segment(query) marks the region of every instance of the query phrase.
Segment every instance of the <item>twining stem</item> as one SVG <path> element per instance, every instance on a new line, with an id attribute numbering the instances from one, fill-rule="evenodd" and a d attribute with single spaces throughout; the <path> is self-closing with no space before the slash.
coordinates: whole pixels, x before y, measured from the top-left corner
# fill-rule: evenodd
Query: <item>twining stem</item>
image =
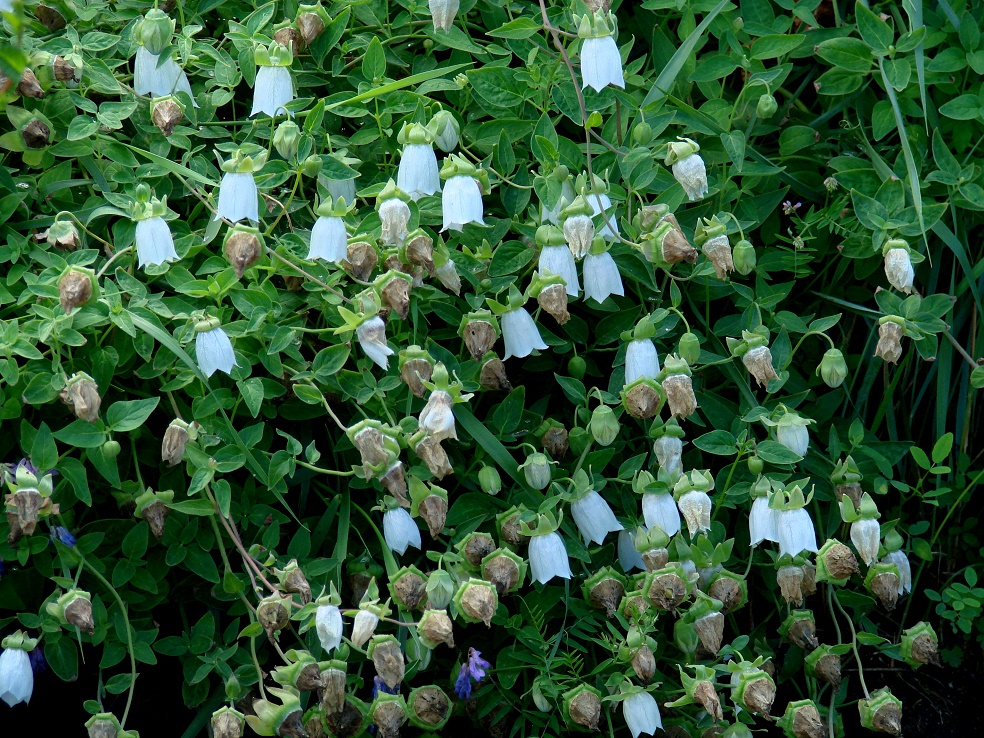
<path id="1" fill-rule="evenodd" d="M 120 256 L 133 250 L 134 246 L 129 246 L 125 248 L 115 252 L 99 270 L 96 274 L 96 279 L 101 278 L 108 269 L 111 264 Z"/>
<path id="2" fill-rule="evenodd" d="M 841 604 L 836 594 L 830 589 L 833 601 L 847 621 L 850 628 L 852 636 L 851 645 L 858 667 L 858 673 L 860 682 L 866 699 L 870 698 L 870 694 L 866 685 L 863 672 L 863 667 L 857 643 L 857 635 L 853 621 Z"/>

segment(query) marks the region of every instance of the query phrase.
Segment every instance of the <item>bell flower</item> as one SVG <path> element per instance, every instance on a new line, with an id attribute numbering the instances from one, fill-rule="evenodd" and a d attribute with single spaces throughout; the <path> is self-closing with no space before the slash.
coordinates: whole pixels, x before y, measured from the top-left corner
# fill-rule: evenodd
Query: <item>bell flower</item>
<path id="1" fill-rule="evenodd" d="M 315 618 L 316 631 L 324 652 L 329 653 L 340 645 L 343 632 L 343 622 L 341 612 L 336 604 L 322 604 L 317 607 Z"/>
<path id="2" fill-rule="evenodd" d="M 378 315 L 374 315 L 364 320 L 357 328 L 356 335 L 362 349 L 367 356 L 384 370 L 388 369 L 388 357 L 395 352 L 387 345 L 385 331 L 385 323 Z"/>
<path id="3" fill-rule="evenodd" d="M 575 194 L 568 168 L 563 165 L 558 165 L 550 176 L 560 182 L 560 193 L 556 201 L 552 206 L 542 200 L 540 209 L 541 223 L 545 224 L 560 225 L 561 221 L 560 216 L 562 209 L 575 200 Z"/>
<path id="4" fill-rule="evenodd" d="M 593 210 L 583 196 L 578 196 L 573 202 L 562 210 L 560 214 L 563 224 L 563 235 L 574 258 L 581 259 L 589 252 L 595 233 L 595 227 L 592 218 Z"/>
<path id="5" fill-rule="evenodd" d="M 881 559 L 881 563 L 895 565 L 899 573 L 898 595 L 900 596 L 911 591 L 912 587 L 912 576 L 910 563 L 905 553 L 899 549 L 891 552 Z"/>
<path id="6" fill-rule="evenodd" d="M 770 507 L 770 497 L 772 488 L 770 482 L 766 478 L 761 478 L 752 486 L 751 493 L 753 501 L 749 519 L 750 546 L 755 547 L 764 540 L 778 542 L 778 511 Z"/>
<path id="7" fill-rule="evenodd" d="M 631 340 L 626 347 L 625 360 L 625 373 L 624 384 L 629 385 L 641 378 L 656 379 L 660 371 L 660 363 L 656 347 L 651 338 Z"/>
<path id="8" fill-rule="evenodd" d="M 460 0 L 429 0 L 429 6 L 435 30 L 440 30 L 448 33 L 453 25 L 456 15 L 460 7 Z"/>
<path id="9" fill-rule="evenodd" d="M 770 505 L 777 513 L 777 527 L 780 556 L 788 555 L 794 557 L 805 551 L 816 553 L 818 549 L 815 528 L 808 512 L 804 509 L 812 497 L 812 492 L 805 496 L 798 483 L 788 487 L 775 489 Z"/>
<path id="10" fill-rule="evenodd" d="M 577 298 L 580 292 L 580 285 L 574 256 L 571 249 L 566 245 L 564 235 L 556 226 L 544 225 L 537 229 L 536 240 L 541 247 L 538 265 L 538 272 L 543 275 L 556 274 L 564 281 L 564 289 L 569 298 Z"/>
<path id="11" fill-rule="evenodd" d="M 639 690 L 622 701 L 623 716 L 633 738 L 638 738 L 641 734 L 654 735 L 658 729 L 662 729 L 663 725 L 658 705 L 654 697 L 647 692 Z"/>
<path id="12" fill-rule="evenodd" d="M 138 267 L 142 268 L 149 264 L 159 265 L 179 258 L 175 250 L 172 236 L 168 225 L 162 216 L 167 212 L 166 197 L 162 200 L 151 196 L 151 189 L 142 183 L 136 187 L 136 201 L 131 210 L 132 217 L 136 222 L 134 239 L 138 261 Z"/>
<path id="13" fill-rule="evenodd" d="M 178 92 L 184 92 L 191 98 L 194 106 L 198 108 L 187 75 L 178 63 L 171 57 L 161 60 L 159 55 L 152 53 L 144 46 L 140 45 L 137 49 L 134 65 L 134 89 L 137 94 L 155 97 L 163 97 Z"/>
<path id="14" fill-rule="evenodd" d="M 221 327 L 219 318 L 207 317 L 199 321 L 195 326 L 195 351 L 200 370 L 206 377 L 210 377 L 218 370 L 230 375 L 232 369 L 237 363 L 231 342 L 225 331 Z"/>
<path id="15" fill-rule="evenodd" d="M 584 259 L 583 265 L 584 287 L 585 299 L 592 299 L 599 303 L 603 303 L 610 295 L 624 296 L 624 289 L 619 270 L 613 258 L 607 250 L 607 246 L 602 236 L 597 236 L 594 240 L 591 251 Z"/>
<path id="16" fill-rule="evenodd" d="M 257 71 L 254 86 L 254 95 L 250 117 L 260 113 L 273 117 L 288 112 L 284 107 L 294 99 L 294 86 L 289 67 L 294 59 L 289 48 L 273 41 L 269 47 L 258 46 L 254 51 L 254 59 L 257 66 Z"/>
<path id="17" fill-rule="evenodd" d="M 557 532 L 563 515 L 556 519 L 551 513 L 541 513 L 538 518 L 536 527 L 529 526 L 525 522 L 521 524 L 522 534 L 530 536 L 528 554 L 532 578 L 543 585 L 556 577 L 570 579 L 572 575 L 567 551 L 562 538 Z"/>
<path id="18" fill-rule="evenodd" d="M 805 458 L 809 448 L 809 440 L 808 425 L 814 422 L 812 419 L 806 418 L 780 404 L 768 418 L 764 418 L 763 422 L 768 426 L 775 428 L 776 439 L 779 443 L 798 456 Z"/>
<path id="19" fill-rule="evenodd" d="M 578 497 L 571 504 L 571 514 L 583 537 L 586 545 L 591 542 L 601 545 L 608 533 L 623 530 L 623 526 L 619 523 L 606 500 L 596 491 L 590 488 L 590 480 L 583 470 L 579 470 L 574 479 Z"/>
<path id="20" fill-rule="evenodd" d="M 681 529 L 681 521 L 680 512 L 671 493 L 667 491 L 654 493 L 645 491 L 643 495 L 642 508 L 646 526 L 651 528 L 657 526 L 669 536 L 675 536 Z M 647 483 L 653 482 L 651 475 L 640 473 L 635 485 L 637 491 L 644 489 Z"/>
<path id="21" fill-rule="evenodd" d="M 851 523 L 850 536 L 860 557 L 869 568 L 878 561 L 881 537 L 881 528 L 877 520 L 880 516 L 877 506 L 871 495 L 865 492 L 861 496 L 857 506 L 848 495 L 841 496 L 840 503 L 841 518 L 847 523 Z M 892 541 L 901 545 L 901 537 L 893 534 Z"/>
<path id="22" fill-rule="evenodd" d="M 339 263 L 347 258 L 348 236 L 343 216 L 350 208 L 343 199 L 336 200 L 329 196 L 316 210 L 318 217 L 311 231 L 309 249 L 306 259 L 311 260 L 320 259 L 332 263 Z"/>
<path id="23" fill-rule="evenodd" d="M 497 313 L 501 328 L 505 349 L 504 360 L 514 356 L 521 358 L 528 356 L 535 350 L 543 350 L 547 348 L 532 317 L 525 309 L 526 296 L 514 286 L 510 286 L 506 305 L 488 299 L 489 306 Z"/>
<path id="24" fill-rule="evenodd" d="M 252 156 L 247 155 L 241 150 L 237 150 L 233 157 L 222 163 L 221 167 L 224 173 L 220 185 L 215 220 L 224 218 L 233 223 L 246 219 L 259 222 L 258 193 L 253 173 L 262 168 L 266 161 L 266 152 Z"/>
<path id="25" fill-rule="evenodd" d="M 654 450 L 660 469 L 664 471 L 672 477 L 678 474 L 682 471 L 682 459 L 681 461 L 683 443 L 681 438 L 673 435 L 662 435 L 654 441 Z"/>
<path id="26" fill-rule="evenodd" d="M 384 244 L 394 246 L 401 245 L 408 235 L 408 228 L 411 212 L 407 203 L 411 198 L 390 179 L 387 184 L 376 198 L 376 209 L 381 222 L 381 232 L 380 241 Z"/>
<path id="27" fill-rule="evenodd" d="M 634 569 L 646 570 L 646 566 L 641 554 L 637 549 L 635 543 L 635 535 L 633 531 L 629 530 L 623 530 L 619 532 L 617 547 L 619 562 L 626 574 Z"/>
<path id="28" fill-rule="evenodd" d="M 712 504 L 708 492 L 714 490 L 714 483 L 713 476 L 708 472 L 693 471 L 687 474 L 682 474 L 674 486 L 673 494 L 680 512 L 687 524 L 689 534 L 692 538 L 697 532 L 707 532 L 710 528 L 710 516 Z M 670 535 L 669 531 L 664 528 L 664 532 Z"/>
<path id="29" fill-rule="evenodd" d="M 600 226 L 596 230 L 596 234 L 607 240 L 613 241 L 618 239 L 619 230 L 616 218 L 609 195 L 604 191 L 588 193 L 585 197 L 592 209 L 592 217 L 595 222 L 600 222 Z M 606 214 L 604 218 L 598 218 L 602 213 Z"/>
<path id="30" fill-rule="evenodd" d="M 416 523 L 404 507 L 396 507 L 385 512 L 383 518 L 383 527 L 384 539 L 391 550 L 402 555 L 408 547 L 421 548 L 421 538 L 420 531 Z"/>
<path id="31" fill-rule="evenodd" d="M 458 156 L 452 155 L 446 159 L 439 176 L 446 181 L 442 197 L 443 221 L 442 231 L 453 230 L 461 231 L 466 223 L 476 223 L 484 226 L 482 193 L 489 190 L 487 173 Z"/>
<path id="32" fill-rule="evenodd" d="M 582 78 L 582 89 L 590 87 L 599 92 L 609 85 L 624 89 L 625 85 L 621 58 L 615 38 L 617 31 L 617 24 L 613 14 L 597 12 L 593 16 L 585 15 L 580 18 L 578 24 L 578 35 L 583 39 L 580 54 Z"/>
<path id="33" fill-rule="evenodd" d="M 672 173 L 691 201 L 707 196 L 708 190 L 706 168 L 703 160 L 698 153 L 700 149 L 699 145 L 691 139 L 681 138 L 679 140 L 668 145 L 668 150 L 665 160 L 665 165 L 672 168 Z"/>
<path id="34" fill-rule="evenodd" d="M 434 136 L 426 126 L 414 123 L 404 125 L 398 136 L 398 141 L 403 147 L 397 177 L 397 187 L 405 192 L 415 201 L 424 196 L 432 195 L 441 191 L 439 168 L 433 146 Z"/>
<path id="35" fill-rule="evenodd" d="M 10 707 L 14 706 L 20 703 L 29 703 L 33 692 L 34 679 L 29 652 L 37 646 L 37 639 L 28 638 L 21 630 L 4 638 L 2 642 L 3 651 L 0 655 L 0 699 Z"/>
<path id="36" fill-rule="evenodd" d="M 911 251 L 907 242 L 901 239 L 890 239 L 883 245 L 884 261 L 884 269 L 886 277 L 891 286 L 900 291 L 908 294 L 913 292 L 914 272 L 911 256 Z"/>

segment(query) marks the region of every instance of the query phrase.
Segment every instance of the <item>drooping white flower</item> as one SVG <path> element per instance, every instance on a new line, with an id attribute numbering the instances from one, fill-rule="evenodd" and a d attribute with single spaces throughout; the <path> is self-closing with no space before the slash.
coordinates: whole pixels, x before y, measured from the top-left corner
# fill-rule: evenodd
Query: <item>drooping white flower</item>
<path id="1" fill-rule="evenodd" d="M 443 224 L 442 231 L 451 230 L 461 231 L 466 223 L 476 223 L 484 226 L 484 211 L 481 190 L 476 179 L 469 175 L 456 175 L 446 181 L 442 197 L 443 217 Z"/>
<path id="2" fill-rule="evenodd" d="M 584 259 L 583 266 L 584 288 L 585 299 L 592 299 L 602 304 L 610 295 L 624 296 L 624 289 L 619 270 L 614 260 L 609 252 L 604 251 L 597 254 L 589 253 Z"/>
<path id="3" fill-rule="evenodd" d="M 544 534 L 531 536 L 528 552 L 532 577 L 537 582 L 545 584 L 555 577 L 570 579 L 572 575 L 567 551 L 562 538 L 556 531 Z"/>
<path id="4" fill-rule="evenodd" d="M 373 635 L 379 620 L 378 615 L 370 610 L 360 609 L 356 615 L 353 623 L 351 639 L 352 643 L 357 647 L 361 648 Z"/>
<path id="5" fill-rule="evenodd" d="M 606 216 L 601 225 L 596 231 L 597 235 L 601 236 L 607 240 L 617 240 L 619 232 L 617 219 L 613 210 L 611 199 L 607 193 L 601 192 L 599 193 L 590 193 L 585 196 L 592 209 L 592 217 L 594 218 L 604 212 Z"/>
<path id="6" fill-rule="evenodd" d="M 401 507 L 396 507 L 385 512 L 383 518 L 383 527 L 384 539 L 391 550 L 402 555 L 410 547 L 421 549 L 421 538 L 420 531 L 414 520 L 406 509 Z"/>
<path id="7" fill-rule="evenodd" d="M 686 522 L 691 538 L 699 531 L 703 532 L 710 529 L 711 500 L 707 493 L 701 490 L 692 490 L 682 495 L 676 503 Z"/>
<path id="8" fill-rule="evenodd" d="M 667 166 L 671 166 L 674 177 L 684 190 L 691 201 L 707 196 L 708 188 L 706 169 L 703 159 L 698 153 L 700 149 L 699 145 L 691 139 L 682 138 L 669 144 L 667 155 L 664 162 Z"/>
<path id="9" fill-rule="evenodd" d="M 644 494 L 642 504 L 643 514 L 647 527 L 659 526 L 670 538 L 681 531 L 681 521 L 680 512 L 671 494 L 666 492 L 656 494 L 648 493 Z"/>
<path id="10" fill-rule="evenodd" d="M 545 350 L 548 346 L 543 340 L 533 319 L 524 307 L 518 307 L 503 314 L 500 318 L 501 329 L 505 347 L 504 360 L 514 356 L 522 358 L 531 354 L 533 350 Z"/>
<path id="11" fill-rule="evenodd" d="M 654 442 L 654 451 L 660 468 L 672 477 L 678 474 L 682 471 L 682 449 L 683 443 L 681 438 L 669 434 L 658 437 Z"/>
<path id="12" fill-rule="evenodd" d="M 619 562 L 624 571 L 628 573 L 634 569 L 646 570 L 645 563 L 635 545 L 635 536 L 632 530 L 623 530 L 619 532 L 617 545 Z"/>
<path id="13" fill-rule="evenodd" d="M 347 233 L 343 218 L 331 216 L 319 216 L 312 228 L 308 253 L 306 258 L 310 260 L 319 259 L 332 263 L 339 263 L 347 257 Z"/>
<path id="14" fill-rule="evenodd" d="M 751 510 L 749 520 L 750 546 L 756 546 L 764 540 L 778 542 L 778 510 L 770 508 L 768 496 L 754 498 Z"/>
<path id="15" fill-rule="evenodd" d="M 663 725 L 658 705 L 654 697 L 647 692 L 638 692 L 626 698 L 623 702 L 623 716 L 633 738 L 638 738 L 641 734 L 655 735 L 657 729 L 662 729 Z"/>
<path id="16" fill-rule="evenodd" d="M 154 217 L 137 221 L 135 231 L 135 239 L 138 267 L 142 268 L 148 264 L 159 265 L 179 258 L 174 246 L 172 235 L 166 221 L 161 217 Z"/>
<path id="17" fill-rule="evenodd" d="M 778 426 L 776 432 L 778 442 L 797 455 L 803 457 L 807 455 L 809 444 L 809 435 L 807 427 L 802 425 Z"/>
<path id="18" fill-rule="evenodd" d="M 208 318 L 200 321 L 196 324 L 195 351 L 200 370 L 206 377 L 210 377 L 217 371 L 221 371 L 229 375 L 233 367 L 237 365 L 234 351 L 229 337 L 221 327 L 218 318 Z"/>
<path id="19" fill-rule="evenodd" d="M 548 223 L 556 225 L 560 225 L 560 213 L 564 206 L 570 203 L 575 199 L 575 193 L 569 175 L 566 175 L 561 185 L 561 194 L 557 201 L 552 207 L 548 207 L 545 203 L 541 203 L 541 223 Z"/>
<path id="20" fill-rule="evenodd" d="M 647 338 L 639 340 L 630 340 L 626 348 L 625 361 L 625 385 L 629 385 L 641 378 L 656 379 L 660 371 L 660 364 L 656 347 L 651 339 Z"/>
<path id="21" fill-rule="evenodd" d="M 247 219 L 255 222 L 259 222 L 258 195 L 253 173 L 249 172 L 225 172 L 220 183 L 216 219 L 224 218 L 234 223 Z"/>
<path id="22" fill-rule="evenodd" d="M 388 357 L 395 352 L 387 345 L 385 331 L 385 322 L 377 315 L 362 322 L 355 331 L 362 349 L 368 357 L 384 370 L 388 368 Z"/>
<path id="23" fill-rule="evenodd" d="M 460 0 L 429 0 L 429 6 L 435 30 L 450 31 L 460 6 Z"/>
<path id="24" fill-rule="evenodd" d="M 625 85 L 621 59 L 618 47 L 615 38 L 611 35 L 583 39 L 580 55 L 582 78 L 582 89 L 590 87 L 599 92 L 609 85 L 624 89 Z"/>
<path id="25" fill-rule="evenodd" d="M 323 180 L 318 178 L 326 187 L 332 199 L 336 201 L 342 199 L 349 205 L 355 202 L 356 196 L 356 188 L 355 179 L 339 180 Z"/>
<path id="26" fill-rule="evenodd" d="M 315 623 L 317 635 L 325 652 L 329 653 L 340 645 L 343 632 L 343 622 L 341 613 L 338 607 L 333 605 L 321 605 L 316 609 Z"/>
<path id="27" fill-rule="evenodd" d="M 574 258 L 570 250 L 565 244 L 561 246 L 544 246 L 541 251 L 538 263 L 538 271 L 542 274 L 555 274 L 561 277 L 565 283 L 565 291 L 569 297 L 576 298 L 580 292 L 580 285 Z"/>
<path id="28" fill-rule="evenodd" d="M 905 293 L 913 292 L 914 272 L 908 245 L 904 240 L 895 239 L 887 242 L 884 248 L 884 269 L 887 280 L 896 289 Z"/>
<path id="29" fill-rule="evenodd" d="M 16 647 L 7 647 L 0 655 L 0 699 L 10 707 L 22 703 L 28 704 L 33 693 L 34 679 L 28 652 Z"/>
<path id="30" fill-rule="evenodd" d="M 780 551 L 780 556 L 785 555 L 795 556 L 804 551 L 818 552 L 816 535 L 813 523 L 808 512 L 802 508 L 796 508 L 787 510 L 778 510 L 777 520 L 778 540 Z"/>
<path id="31" fill-rule="evenodd" d="M 436 440 L 440 441 L 446 438 L 457 439 L 455 420 L 452 410 L 453 398 L 449 393 L 443 390 L 433 390 L 430 395 L 426 404 L 419 416 L 419 427 Z"/>
<path id="32" fill-rule="evenodd" d="M 440 177 L 437 159 L 433 147 L 430 143 L 411 144 L 404 146 L 399 165 L 397 180 L 397 186 L 404 191 L 415 201 L 424 196 L 432 195 L 441 191 Z"/>
<path id="33" fill-rule="evenodd" d="M 289 48 L 274 41 L 267 47 L 259 46 L 254 49 L 254 60 L 257 66 L 254 88 L 253 102 L 250 117 L 260 112 L 272 117 L 288 112 L 284 107 L 294 99 L 295 94 L 293 81 L 289 68 L 293 60 L 293 55 Z"/>
<path id="34" fill-rule="evenodd" d="M 0 12 L 4 12 L 9 13 L 13 12 L 13 0 L 0 0 Z"/>
<path id="35" fill-rule="evenodd" d="M 619 523 L 606 500 L 596 490 L 589 490 L 583 497 L 571 503 L 571 514 L 585 540 L 585 544 L 592 542 L 599 544 L 603 543 L 606 536 L 609 532 L 623 531 L 623 526 Z"/>
<path id="36" fill-rule="evenodd" d="M 595 236 L 595 225 L 593 219 L 593 209 L 583 196 L 579 196 L 560 212 L 563 223 L 563 235 L 572 254 L 575 259 L 582 259 L 589 252 Z"/>
<path id="37" fill-rule="evenodd" d="M 888 553 L 881 561 L 888 564 L 894 564 L 897 568 L 899 572 L 899 582 L 898 596 L 912 591 L 912 576 L 910 563 L 905 553 L 899 549 Z"/>
<path id="38" fill-rule="evenodd" d="M 852 523 L 850 531 L 850 536 L 861 558 L 868 567 L 877 561 L 881 535 L 880 526 L 877 520 L 872 518 L 862 518 Z"/>
<path id="39" fill-rule="evenodd" d="M 172 58 L 161 60 L 159 55 L 152 53 L 141 44 L 137 50 L 134 66 L 134 89 L 137 94 L 155 97 L 163 97 L 178 92 L 184 92 L 192 98 L 193 104 L 197 107 L 188 78 L 179 64 Z"/>

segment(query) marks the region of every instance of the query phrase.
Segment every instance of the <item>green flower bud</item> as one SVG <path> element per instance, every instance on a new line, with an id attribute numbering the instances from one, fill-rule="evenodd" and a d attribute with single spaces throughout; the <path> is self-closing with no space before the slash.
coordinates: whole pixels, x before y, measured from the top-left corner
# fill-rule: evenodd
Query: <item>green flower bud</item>
<path id="1" fill-rule="evenodd" d="M 501 491 L 502 487 L 501 477 L 496 469 L 490 466 L 484 466 L 479 473 L 479 481 L 481 488 L 486 494 L 495 495 Z"/>
<path id="2" fill-rule="evenodd" d="M 426 590 L 428 599 L 427 604 L 429 609 L 438 610 L 442 610 L 446 609 L 452 600 L 455 590 L 454 582 L 450 574 L 442 568 L 434 571 L 429 575 Z"/>
<path id="3" fill-rule="evenodd" d="M 151 53 L 156 55 L 161 53 L 168 46 L 174 27 L 174 23 L 164 12 L 158 9 L 151 9 L 139 24 L 137 35 L 142 45 Z"/>
<path id="4" fill-rule="evenodd" d="M 322 162 L 320 157 L 313 155 L 305 159 L 301 166 L 301 171 L 304 176 L 313 177 L 317 176 L 321 170 Z"/>
<path id="5" fill-rule="evenodd" d="M 279 124 L 274 134 L 273 145 L 281 156 L 286 160 L 291 161 L 297 156 L 298 147 L 301 135 L 300 129 L 296 123 L 290 119 Z"/>
<path id="6" fill-rule="evenodd" d="M 596 442 L 603 446 L 608 446 L 613 442 L 618 435 L 619 429 L 619 424 L 612 409 L 606 405 L 600 405 L 593 411 L 589 426 L 590 431 L 593 438 Z"/>
<path id="7" fill-rule="evenodd" d="M 748 240 L 742 239 L 735 245 L 732 256 L 735 269 L 740 274 L 744 276 L 749 274 L 755 269 L 756 263 L 756 255 L 754 247 Z"/>
<path id="8" fill-rule="evenodd" d="M 633 128 L 632 135 L 632 141 L 635 146 L 646 146 L 652 141 L 653 137 L 652 127 L 646 122 L 642 121 Z"/>
<path id="9" fill-rule="evenodd" d="M 749 457 L 747 461 L 747 465 L 750 472 L 755 475 L 761 474 L 764 468 L 764 462 L 759 456 L 755 455 Z"/>
<path id="10" fill-rule="evenodd" d="M 817 374 L 821 376 L 823 380 L 829 387 L 834 388 L 838 387 L 843 384 L 848 372 L 848 368 L 842 352 L 837 349 L 831 348 L 825 353 L 817 370 Z"/>
<path id="11" fill-rule="evenodd" d="M 682 335 L 679 341 L 678 352 L 681 358 L 687 361 L 688 364 L 692 366 L 698 361 L 700 352 L 700 341 L 696 334 L 688 332 Z"/>
<path id="12" fill-rule="evenodd" d="M 527 483 L 536 490 L 543 490 L 550 484 L 551 478 L 550 462 L 545 454 L 538 452 L 531 455 L 521 467 L 523 470 Z"/>
<path id="13" fill-rule="evenodd" d="M 758 117 L 764 119 L 772 117 L 778 111 L 778 104 L 774 97 L 768 93 L 764 93 L 758 100 L 756 111 Z"/>
<path id="14" fill-rule="evenodd" d="M 584 377 L 586 370 L 586 362 L 581 356 L 573 356 L 568 363 L 568 375 L 579 380 Z"/>

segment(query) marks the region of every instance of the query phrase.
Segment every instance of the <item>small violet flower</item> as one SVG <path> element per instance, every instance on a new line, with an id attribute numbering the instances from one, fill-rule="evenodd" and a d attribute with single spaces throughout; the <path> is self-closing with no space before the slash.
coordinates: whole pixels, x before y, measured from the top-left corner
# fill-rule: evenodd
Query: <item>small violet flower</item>
<path id="1" fill-rule="evenodd" d="M 66 527 L 58 526 L 52 529 L 51 540 L 57 541 L 70 548 L 76 545 L 76 537 L 70 533 Z"/>
<path id="2" fill-rule="evenodd" d="M 462 665 L 454 688 L 459 699 L 467 699 L 471 697 L 473 686 L 473 682 L 477 684 L 486 676 L 486 670 L 491 668 L 491 664 L 481 657 L 481 652 L 473 648 L 469 648 L 468 660 Z"/>

